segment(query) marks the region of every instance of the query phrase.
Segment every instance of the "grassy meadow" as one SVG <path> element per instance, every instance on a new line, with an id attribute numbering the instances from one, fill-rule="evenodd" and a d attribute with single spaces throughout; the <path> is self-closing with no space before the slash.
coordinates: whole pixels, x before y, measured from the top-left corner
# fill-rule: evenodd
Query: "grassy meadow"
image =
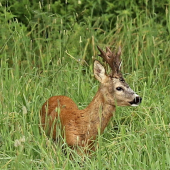
<path id="1" fill-rule="evenodd" d="M 136 13 L 133 17 L 125 10 L 117 14 L 114 26 L 111 23 L 110 16 L 105 15 L 105 23 L 102 17 L 97 17 L 93 20 L 93 11 L 83 22 L 75 22 L 77 13 L 67 18 L 60 15 L 53 15 L 43 12 L 37 12 L 34 20 L 29 20 L 29 27 L 25 26 L 16 18 L 1 4 L 1 9 L 0 24 L 0 106 L 0 169 L 4 170 L 7 169 L 47 169 L 51 170 L 58 169 L 78 169 L 103 170 L 107 169 L 114 170 L 128 170 L 132 169 L 137 170 L 161 170 L 170 169 L 170 77 L 170 9 L 168 4 L 162 14 L 163 20 L 158 20 L 157 15 L 154 11 L 154 3 L 152 3 L 152 12 L 149 16 L 147 6 L 143 11 Z M 71 97 L 81 109 L 85 108 L 89 103 L 97 91 L 99 83 L 93 76 L 93 64 L 94 58 L 102 61 L 98 56 L 97 44 L 103 49 L 108 46 L 116 50 L 120 45 L 122 48 L 122 71 L 127 82 L 133 90 L 143 98 L 142 104 L 137 107 L 117 107 L 115 114 L 104 133 L 98 137 L 99 149 L 90 157 L 84 156 L 85 162 L 75 153 L 72 160 L 67 156 L 62 153 L 61 145 L 57 145 L 43 133 L 39 133 L 39 111 L 43 103 L 50 97 L 56 95 L 65 95 Z M 107 20 L 107 27 L 104 25 Z M 70 24 L 70 20 L 75 21 Z"/>

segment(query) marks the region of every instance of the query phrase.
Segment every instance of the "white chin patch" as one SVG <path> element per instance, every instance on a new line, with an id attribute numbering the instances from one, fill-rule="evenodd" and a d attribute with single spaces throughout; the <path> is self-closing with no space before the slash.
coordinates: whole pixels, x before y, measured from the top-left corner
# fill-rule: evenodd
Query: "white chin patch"
<path id="1" fill-rule="evenodd" d="M 134 106 L 134 107 L 139 105 L 137 104 L 133 104 L 130 106 Z"/>

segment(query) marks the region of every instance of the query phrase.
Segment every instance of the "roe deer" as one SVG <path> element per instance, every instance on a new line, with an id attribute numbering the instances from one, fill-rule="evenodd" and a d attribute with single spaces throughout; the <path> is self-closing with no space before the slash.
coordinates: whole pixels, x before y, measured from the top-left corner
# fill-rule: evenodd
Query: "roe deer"
<path id="1" fill-rule="evenodd" d="M 96 94 L 90 104 L 83 110 L 79 110 L 77 106 L 71 98 L 64 96 L 54 96 L 50 98 L 44 103 L 40 112 L 41 120 L 41 124 L 47 135 L 51 135 L 54 140 L 58 139 L 58 133 L 56 126 L 59 126 L 59 124 L 56 120 L 60 120 L 60 124 L 63 132 L 62 134 L 66 142 L 71 148 L 78 147 L 91 149 L 95 151 L 94 142 L 99 131 L 102 133 L 107 125 L 112 116 L 115 111 L 116 106 L 136 106 L 142 102 L 142 98 L 137 95 L 129 86 L 125 81 L 120 71 L 121 62 L 120 58 L 121 52 L 120 46 L 117 53 L 112 52 L 107 46 L 105 53 L 101 48 L 97 47 L 101 54 L 99 56 L 103 58 L 109 65 L 112 71 L 110 75 L 107 75 L 105 69 L 98 60 L 94 60 L 94 74 L 96 79 L 100 82 L 100 86 Z"/>

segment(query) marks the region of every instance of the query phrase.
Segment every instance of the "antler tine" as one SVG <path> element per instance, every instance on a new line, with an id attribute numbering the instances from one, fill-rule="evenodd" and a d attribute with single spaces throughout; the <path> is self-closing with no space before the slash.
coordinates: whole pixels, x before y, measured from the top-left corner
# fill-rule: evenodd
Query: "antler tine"
<path id="1" fill-rule="evenodd" d="M 98 50 L 102 53 L 98 55 L 101 57 L 106 61 L 107 59 L 105 54 L 107 54 L 98 46 L 97 45 Z"/>
<path id="2" fill-rule="evenodd" d="M 117 53 L 117 57 L 118 55 L 120 58 L 121 54 L 121 48 L 120 45 Z"/>
<path id="3" fill-rule="evenodd" d="M 115 61 L 117 66 L 119 69 L 120 71 L 121 59 L 120 60 L 121 52 L 121 48 L 120 45 L 117 53 L 115 57 Z"/>
<path id="4" fill-rule="evenodd" d="M 107 48 L 106 46 L 106 52 L 104 52 L 98 45 L 97 47 L 101 53 L 101 54 L 98 55 L 103 58 L 103 60 L 107 62 L 112 70 L 112 77 L 114 74 L 118 74 L 120 72 L 121 58 L 120 60 L 121 52 L 121 48 L 119 45 L 119 49 L 117 53 L 113 53 L 108 46 Z"/>
<path id="5" fill-rule="evenodd" d="M 101 53 L 101 54 L 98 55 L 103 58 L 103 60 L 107 62 L 112 70 L 114 69 L 114 59 L 113 54 L 109 48 L 107 46 L 106 48 L 106 52 L 104 52 L 98 45 L 97 47 Z"/>
<path id="6" fill-rule="evenodd" d="M 108 48 L 110 47 L 106 47 L 106 52 L 112 53 L 112 51 Z"/>

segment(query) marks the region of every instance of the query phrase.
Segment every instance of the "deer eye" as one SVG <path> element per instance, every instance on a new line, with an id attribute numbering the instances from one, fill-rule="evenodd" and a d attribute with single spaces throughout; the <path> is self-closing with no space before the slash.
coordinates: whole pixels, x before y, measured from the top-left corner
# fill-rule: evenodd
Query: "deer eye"
<path id="1" fill-rule="evenodd" d="M 122 87 L 118 87 L 115 89 L 119 91 L 123 90 Z"/>

